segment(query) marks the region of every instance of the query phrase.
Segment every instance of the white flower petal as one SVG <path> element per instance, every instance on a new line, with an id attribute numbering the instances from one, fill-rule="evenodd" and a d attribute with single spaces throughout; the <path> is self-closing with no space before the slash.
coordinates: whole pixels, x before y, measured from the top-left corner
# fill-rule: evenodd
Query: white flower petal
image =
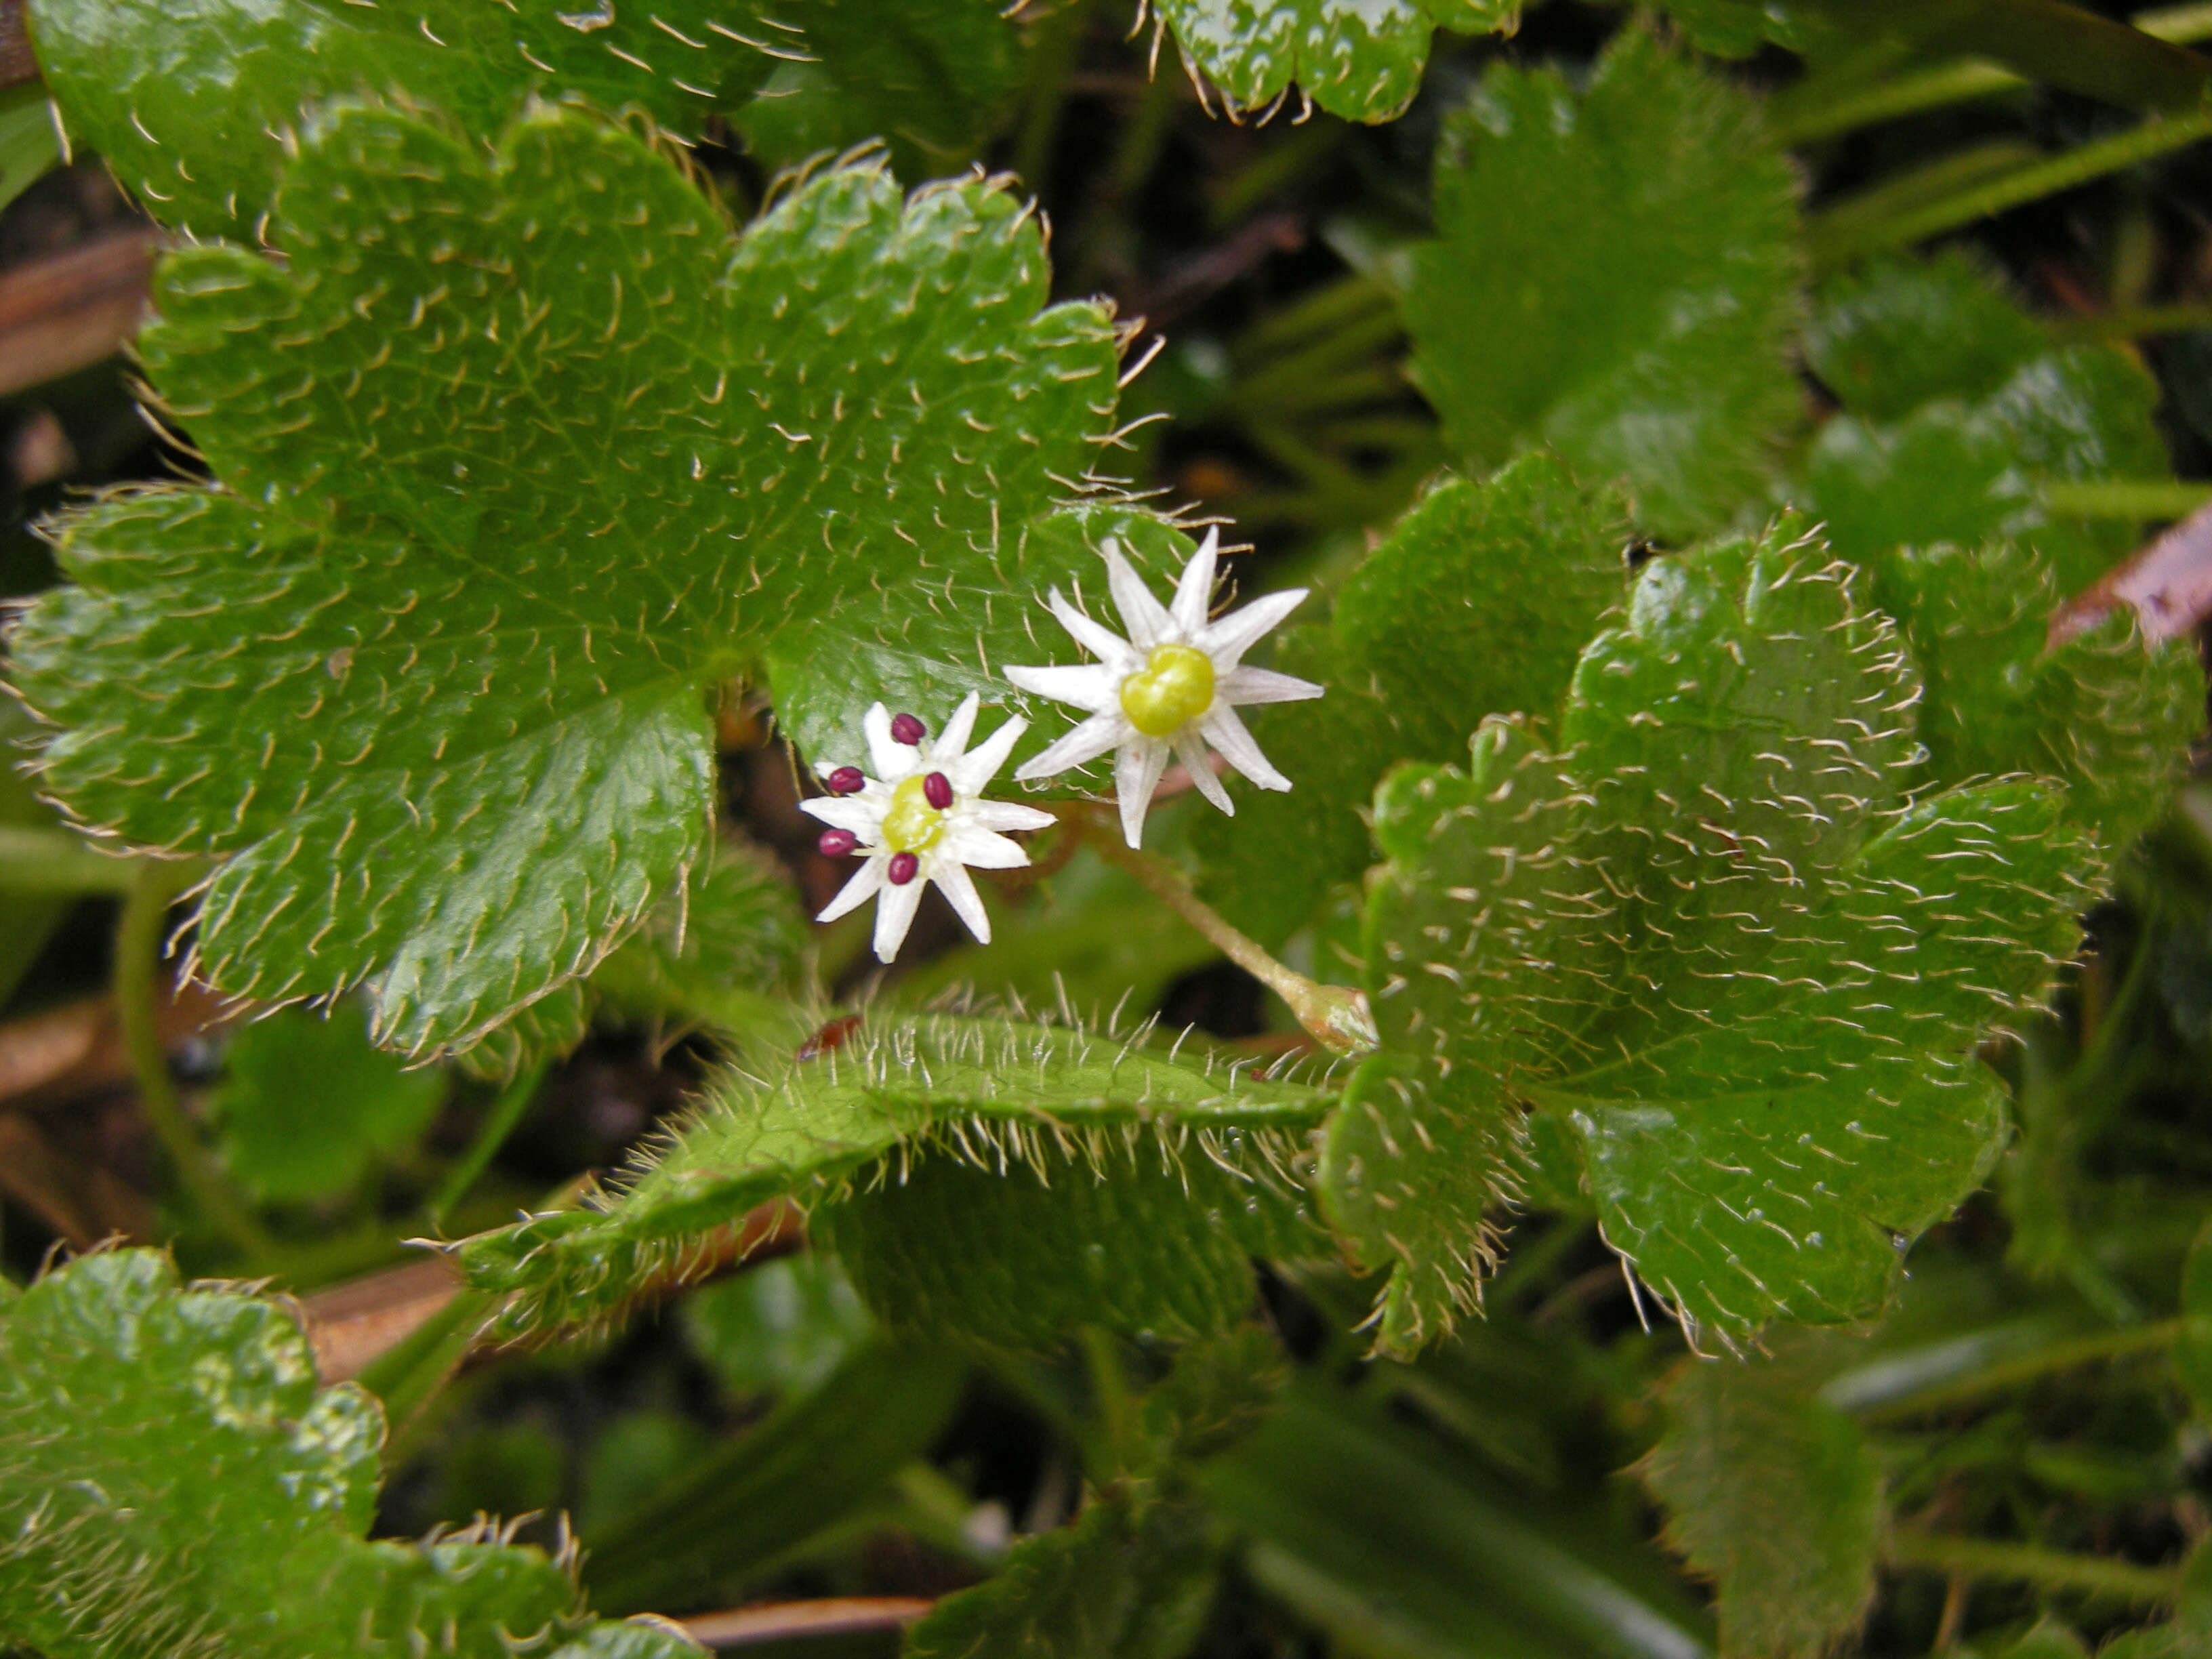
<path id="1" fill-rule="evenodd" d="M 1127 844 L 1132 848 L 1140 847 L 1142 830 L 1151 799 L 1169 758 L 1169 745 L 1159 740 L 1137 735 L 1120 747 L 1116 768 L 1116 795 Z"/>
<path id="2" fill-rule="evenodd" d="M 993 831 L 1043 830 L 1057 822 L 1053 813 L 1016 803 L 978 799 L 969 802 L 960 814 L 959 823 Z"/>
<path id="3" fill-rule="evenodd" d="M 1220 702 L 1232 706 L 1260 705 L 1315 698 L 1325 695 L 1326 688 L 1315 683 L 1271 671 L 1239 665 L 1229 671 L 1216 681 L 1216 697 Z"/>
<path id="4" fill-rule="evenodd" d="M 1123 618 L 1129 641 L 1140 653 L 1146 653 L 1173 633 L 1173 619 L 1152 594 L 1122 553 L 1117 540 L 1108 537 L 1099 550 L 1108 566 L 1109 591 Z"/>
<path id="5" fill-rule="evenodd" d="M 1048 604 L 1058 621 L 1076 641 L 1110 670 L 1133 660 L 1142 653 L 1133 652 L 1129 644 L 1074 607 L 1054 589 L 1048 594 Z"/>
<path id="6" fill-rule="evenodd" d="M 894 740 L 890 733 L 891 717 L 884 702 L 875 702 L 863 717 L 863 726 L 877 777 L 888 781 L 902 777 L 910 768 L 915 757 L 914 750 Z"/>
<path id="7" fill-rule="evenodd" d="M 882 802 L 871 802 L 860 797 L 817 797 L 799 802 L 800 810 L 834 828 L 844 830 L 872 842 L 879 833 L 885 810 Z"/>
<path id="8" fill-rule="evenodd" d="M 976 868 L 991 869 L 1026 868 L 1030 861 L 1027 850 L 1016 842 L 970 822 L 948 830 L 934 850 L 944 859 Z"/>
<path id="9" fill-rule="evenodd" d="M 1218 528 L 1212 526 L 1183 570 L 1170 611 L 1182 641 L 1196 641 L 1205 629 L 1215 582 L 1218 545 Z"/>
<path id="10" fill-rule="evenodd" d="M 1263 596 L 1241 609 L 1227 614 L 1209 626 L 1197 642 L 1212 658 L 1218 675 L 1237 666 L 1245 651 L 1280 623 L 1304 600 L 1309 590 L 1295 589 Z"/>
<path id="11" fill-rule="evenodd" d="M 1085 763 L 1127 741 L 1134 731 L 1117 706 L 1088 718 L 1015 771 L 1015 779 L 1023 782 L 1048 777 Z"/>
<path id="12" fill-rule="evenodd" d="M 960 919 L 980 944 L 989 944 L 992 936 L 989 918 L 981 899 L 966 870 L 958 860 L 946 859 L 939 861 L 930 875 Z"/>
<path id="13" fill-rule="evenodd" d="M 918 878 L 902 885 L 883 884 L 878 902 L 873 937 L 874 954 L 886 964 L 894 959 L 911 927 L 926 884 Z"/>
<path id="14" fill-rule="evenodd" d="M 876 894 L 884 884 L 886 859 L 870 857 L 830 903 L 814 920 L 824 923 L 835 921 L 855 909 Z"/>
<path id="15" fill-rule="evenodd" d="M 1002 670 L 1003 677 L 1019 690 L 1096 713 L 1113 706 L 1118 694 L 1119 678 L 1100 664 L 1058 666 L 1007 666 Z"/>
<path id="16" fill-rule="evenodd" d="M 980 705 L 980 695 L 972 691 L 961 703 L 934 742 L 927 745 L 927 758 L 933 766 L 950 771 L 965 751 L 975 725 Z"/>
<path id="17" fill-rule="evenodd" d="M 1288 791 L 1291 783 L 1272 766 L 1235 713 L 1217 704 L 1199 723 L 1205 737 L 1231 766 L 1258 787 L 1276 791 Z"/>
<path id="18" fill-rule="evenodd" d="M 944 769 L 958 794 L 964 796 L 978 795 L 1002 768 L 1018 738 L 1028 728 L 1027 720 L 1016 716 L 1008 719 L 973 752 L 944 762 Z"/>
<path id="19" fill-rule="evenodd" d="M 1227 815 L 1234 817 L 1234 803 L 1212 767 L 1210 756 L 1197 732 L 1187 726 L 1176 736 L 1174 746 L 1176 757 L 1200 794 L 1211 804 Z"/>

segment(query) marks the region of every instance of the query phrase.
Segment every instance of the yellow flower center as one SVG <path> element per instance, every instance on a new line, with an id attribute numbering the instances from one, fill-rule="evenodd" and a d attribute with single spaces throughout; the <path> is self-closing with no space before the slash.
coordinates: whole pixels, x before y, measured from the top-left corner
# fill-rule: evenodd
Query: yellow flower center
<path id="1" fill-rule="evenodd" d="M 919 775 L 905 779 L 894 787 L 890 804 L 882 824 L 882 842 L 895 853 L 922 853 L 933 845 L 942 835 L 944 814 L 929 805 L 926 797 L 926 776 Z"/>
<path id="2" fill-rule="evenodd" d="M 1140 733 L 1153 738 L 1166 738 L 1206 712 L 1214 698 L 1215 674 L 1211 659 L 1202 651 L 1186 644 L 1162 644 L 1152 648 L 1144 667 L 1123 679 L 1119 697 L 1124 714 Z"/>

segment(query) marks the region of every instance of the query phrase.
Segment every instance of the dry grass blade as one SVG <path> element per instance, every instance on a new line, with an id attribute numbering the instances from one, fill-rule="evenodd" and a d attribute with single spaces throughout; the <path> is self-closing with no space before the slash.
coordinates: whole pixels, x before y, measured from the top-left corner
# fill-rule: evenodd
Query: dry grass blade
<path id="1" fill-rule="evenodd" d="M 693 1639 L 710 1648 L 728 1649 L 808 1636 L 830 1636 L 902 1629 L 932 1610 L 929 1600 L 909 1597 L 839 1598 L 768 1604 L 705 1614 L 682 1621 L 684 1629 Z"/>

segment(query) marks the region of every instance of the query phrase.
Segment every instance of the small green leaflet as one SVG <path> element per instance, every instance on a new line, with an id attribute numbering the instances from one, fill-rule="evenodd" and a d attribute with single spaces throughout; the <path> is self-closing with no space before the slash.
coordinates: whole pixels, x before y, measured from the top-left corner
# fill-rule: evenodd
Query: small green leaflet
<path id="1" fill-rule="evenodd" d="M 1402 112 L 1419 88 L 1434 28 L 1478 33 L 1510 29 L 1517 22 L 1522 0 L 1156 0 L 1159 18 L 1172 32 L 1187 63 L 1218 88 L 1231 112 L 1257 111 L 1279 104 L 1296 84 L 1304 95 L 1332 114 L 1358 121 L 1386 122 Z"/>
<path id="2" fill-rule="evenodd" d="M 1638 1471 L 1668 1511 L 1665 1540 L 1717 1583 L 1723 1655 L 1770 1659 L 1823 1659 L 1856 1631 L 1875 1594 L 1875 1553 L 1886 1520 L 1881 1463 L 1856 1423 L 1816 1399 L 1804 1365 L 1767 1359 L 1734 1363 L 1691 1359 L 1663 1389 L 1667 1431 Z"/>
<path id="3" fill-rule="evenodd" d="M 726 1071 L 669 1145 L 638 1163 L 615 1194 L 466 1241 L 459 1258 L 473 1284 L 510 1297 L 503 1322 L 515 1333 L 611 1316 L 650 1279 L 681 1275 L 753 1206 L 782 1196 L 811 1208 L 828 1202 L 925 1204 L 945 1193 L 939 1163 L 987 1171 L 997 1184 L 1052 1182 L 1049 1204 L 985 1199 L 973 1181 L 963 1189 L 979 1212 L 971 1223 L 988 1246 L 1020 1234 L 1025 1217 L 1075 1258 L 975 1259 L 945 1254 L 927 1285 L 931 1310 L 963 1308 L 954 1279 L 972 1279 L 979 1292 L 941 1334 L 1018 1347 L 1042 1341 L 1021 1297 L 1062 1311 L 1085 1277 L 1127 1265 L 1133 1279 L 1158 1247 L 1091 1260 L 1054 1214 L 1158 1220 L 1186 1241 L 1194 1226 L 1231 1232 L 1243 1254 L 1276 1254 L 1297 1230 L 1289 1168 L 1329 1098 L 1310 1085 L 1254 1078 L 1212 1059 L 1186 1058 L 1144 1040 L 1010 1019 L 950 1015 L 835 1022 L 758 1074 Z M 896 1218 L 860 1222 L 854 1278 L 864 1295 L 886 1281 L 902 1232 Z M 1210 1324 L 1224 1295 L 1214 1278 L 1162 1292 L 1170 1304 L 1202 1310 L 1192 1326 Z M 1136 1327 L 1161 1298 L 1135 1283 L 1115 1291 Z M 1153 1170 L 1176 1172 L 1174 1206 L 1152 1189 Z M 1002 1305 L 1012 1310 L 987 1329 L 962 1321 Z M 902 1181 L 921 1180 L 921 1198 L 876 1191 Z M 1018 1297 L 1005 1289 L 1008 1274 L 1037 1279 Z M 1066 1188 L 1081 1182 L 1117 1189 L 1077 1197 Z M 1186 1273 L 1190 1264 L 1162 1258 L 1163 1273 Z M 895 1304 L 876 1310 L 896 1321 L 913 1315 Z M 1185 1179 L 1206 1190 L 1192 1205 Z"/>
<path id="4" fill-rule="evenodd" d="M 375 1504 L 382 1413 L 372 1396 L 349 1383 L 318 1390 L 307 1342 L 290 1313 L 275 1303 L 222 1287 L 184 1289 L 166 1255 L 138 1249 L 79 1258 L 0 1305 L 0 1640 L 33 1647 L 50 1659 L 216 1658 L 406 1659 L 431 1650 L 470 1659 L 509 1659 L 526 1638 L 550 1659 L 676 1659 L 696 1650 L 665 1628 L 586 1624 L 568 1567 L 539 1552 L 465 1534 L 421 1545 L 365 1539 Z"/>
<path id="5" fill-rule="evenodd" d="M 1003 660 L 1039 660 L 1032 594 L 1096 573 L 1090 535 L 1121 525 L 1141 557 L 1183 538 L 1122 507 L 1054 511 L 1085 477 L 1114 420 L 1116 336 L 1100 305 L 1048 306 L 1042 237 L 1011 196 L 972 180 L 902 198 L 880 167 L 830 169 L 793 191 L 738 240 L 673 165 L 629 135 L 575 112 L 537 108 L 487 154 L 427 118 L 353 105 L 319 117 L 303 137 L 269 228 L 286 265 L 226 246 L 192 247 L 166 261 L 143 352 L 151 376 L 222 483 L 117 497 L 61 520 L 58 552 L 78 585 L 42 596 L 17 628 L 14 672 L 28 702 L 62 726 L 45 753 L 46 782 L 83 818 L 142 843 L 229 855 L 206 890 L 198 945 L 200 969 L 223 991 L 267 1000 L 325 996 L 365 981 L 380 1042 L 421 1054 L 465 1045 L 592 966 L 673 886 L 706 845 L 713 761 L 704 691 L 771 655 L 777 703 L 811 757 L 859 755 L 858 716 L 878 696 L 937 722 Z M 1061 712 L 1039 709 L 1038 745 L 1066 726 Z"/>
<path id="6" fill-rule="evenodd" d="M 1448 441 L 1476 467 L 1498 464 L 1522 447 L 1550 447 L 1587 483 L 1623 482 L 1641 525 L 1664 536 L 1682 537 L 1725 524 L 1762 483 L 1776 446 L 1798 420 L 1802 398 L 1790 361 L 1800 270 L 1794 173 L 1762 131 L 1754 103 L 1727 82 L 1667 53 L 1639 27 L 1618 36 L 1579 96 L 1556 70 L 1494 65 L 1464 108 L 1448 118 L 1435 184 L 1437 239 L 1417 248 L 1403 309 L 1415 346 L 1415 380 L 1443 417 Z"/>
<path id="7" fill-rule="evenodd" d="M 652 11 L 611 2 L 563 9 L 572 0 L 464 0 L 429 13 L 336 0 L 200 0 L 184 9 L 149 0 L 34 0 L 30 9 L 41 67 L 77 145 L 99 152 L 158 220 L 206 235 L 249 235 L 270 203 L 283 162 L 285 141 L 313 104 L 334 95 L 398 92 L 489 136 L 501 128 L 532 92 L 571 98 L 611 113 L 634 108 L 678 137 L 696 137 L 715 109 L 743 98 L 775 64 L 761 44 L 777 40 L 745 0 L 661 0 Z"/>
<path id="8" fill-rule="evenodd" d="M 1641 574 L 1625 621 L 1584 652 L 1552 754 L 1527 727 L 1495 724 L 1479 735 L 1471 768 L 1401 773 L 1378 795 L 1376 831 L 1389 860 L 1371 896 L 1366 951 L 1383 1053 L 1364 1064 L 1331 1132 L 1324 1200 L 1376 1263 L 1398 1262 L 1382 1338 L 1407 1344 L 1472 1298 L 1486 1208 L 1517 1187 L 1521 1104 L 1551 1113 L 1572 1131 L 1608 1240 L 1684 1317 L 1735 1342 L 1778 1316 L 1818 1323 L 1861 1318 L 1882 1306 L 1898 1269 L 1899 1245 L 1947 1212 L 1982 1176 L 2005 1131 L 2002 1089 L 1972 1054 L 1985 1024 L 2040 991 L 2075 943 L 2074 915 L 2101 866 L 2093 843 L 2060 818 L 2061 791 L 2033 779 L 1981 782 L 1912 798 L 1921 682 L 1893 626 L 1855 594 L 1853 574 L 1786 522 L 1765 536 L 1654 562 Z M 1450 1129 L 1467 1154 L 1426 1159 L 1419 1139 Z"/>

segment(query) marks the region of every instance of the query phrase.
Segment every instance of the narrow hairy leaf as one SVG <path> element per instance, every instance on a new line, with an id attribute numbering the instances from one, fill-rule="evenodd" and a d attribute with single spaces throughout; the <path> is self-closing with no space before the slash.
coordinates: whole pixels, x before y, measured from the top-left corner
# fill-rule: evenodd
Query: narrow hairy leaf
<path id="1" fill-rule="evenodd" d="M 1772 1361 L 1721 1362 L 1692 1360 L 1664 1389 L 1667 1430 L 1638 1472 L 1668 1510 L 1666 1540 L 1716 1583 L 1724 1659 L 1821 1659 L 1856 1632 L 1874 1597 L 1876 1549 L 1884 1523 L 1881 1465 L 1856 1423 L 1819 1401 L 1797 1370 Z"/>
<path id="2" fill-rule="evenodd" d="M 1433 29 L 1479 33 L 1512 29 L 1518 21 L 1522 0 L 1389 0 L 1380 6 L 1355 0 L 1289 0 L 1289 3 L 1261 3 L 1260 0 L 1158 0 L 1159 16 L 1174 34 L 1186 63 L 1218 88 L 1231 111 L 1255 111 L 1278 104 L 1293 88 L 1328 112 L 1352 120 L 1382 122 L 1401 113 L 1419 89 Z"/>
<path id="3" fill-rule="evenodd" d="M 906 1636 L 903 1659 L 1181 1659 L 1195 1639 L 1217 1577 L 1218 1563 L 1206 1512 L 1187 1500 L 1114 1495 L 1092 1503 L 1073 1524 L 1022 1540 L 1001 1570 L 985 1583 L 945 1598 Z"/>
<path id="4" fill-rule="evenodd" d="M 906 1020 L 874 1017 L 833 1024 L 792 1057 L 759 1073 L 726 1072 L 670 1144 L 638 1163 L 616 1193 L 582 1210 L 547 1215 L 466 1242 L 460 1258 L 473 1283 L 511 1296 L 508 1327 L 528 1329 L 605 1316 L 650 1274 L 678 1272 L 724 1228 L 768 1200 L 880 1201 L 868 1188 L 939 1160 L 961 1159 L 1010 1182 L 1098 1181 L 1144 1168 L 1206 1169 L 1256 1187 L 1274 1182 L 1327 1098 L 1310 1086 L 1262 1080 L 1212 1060 L 1179 1059 L 1158 1046 L 1071 1028 L 941 1014 Z M 948 1261 L 947 1270 L 988 1277 L 1017 1266 L 1042 1278 L 1054 1264 L 1036 1259 L 1018 1264 Z M 1077 1261 L 1065 1269 L 1077 1274 L 1098 1269 Z"/>
<path id="5" fill-rule="evenodd" d="M 286 1010 L 245 1027 L 232 1039 L 226 1054 L 226 1078 L 213 1103 L 223 1131 L 222 1158 L 231 1173 L 264 1198 L 296 1200 L 335 1194 L 365 1175 L 378 1153 L 398 1149 L 421 1132 L 446 1096 L 449 1079 L 436 1067 L 408 1068 L 403 1060 L 370 1045 L 364 1011 L 350 998 L 322 1015 Z"/>
<path id="6" fill-rule="evenodd" d="M 1579 665 L 1554 757 L 1508 727 L 1484 733 L 1473 767 L 1397 780 L 1379 800 L 1378 834 L 1391 860 L 1370 906 L 1368 958 L 1384 1054 L 1364 1066 L 1333 1128 L 1324 1189 L 1340 1214 L 1376 1176 L 1373 1147 L 1354 1166 L 1342 1138 L 1370 1133 L 1405 1182 L 1456 1184 L 1437 1202 L 1397 1201 L 1371 1230 L 1401 1261 L 1384 1340 L 1412 1339 L 1416 1310 L 1439 1322 L 1471 1297 L 1484 1204 L 1511 1194 L 1520 1106 L 1553 1113 L 1574 1134 L 1608 1240 L 1679 1312 L 1734 1340 L 1778 1316 L 1819 1323 L 1863 1317 L 1884 1304 L 1898 1269 L 1898 1245 L 1939 1218 L 1980 1178 L 2004 1133 L 2001 1090 L 1972 1057 L 1983 1026 L 2042 988 L 2075 939 L 2074 914 L 2100 864 L 2093 846 L 2060 817 L 2061 791 L 2035 780 L 1985 782 L 1908 799 L 1921 756 L 1912 726 L 1923 689 L 1893 627 L 1854 593 L 1852 574 L 1785 524 L 1765 537 L 1654 562 L 1641 574 L 1624 625 L 1598 637 Z M 1448 1176 L 1431 1173 L 1415 1149 L 1439 1125 L 1452 1125 L 1481 1155 Z M 1403 1248 L 1448 1217 L 1454 1254 Z"/>
<path id="7" fill-rule="evenodd" d="M 332 95 L 395 93 L 443 110 L 483 136 L 498 131 L 532 94 L 582 102 L 611 113 L 635 108 L 678 136 L 696 137 L 716 108 L 750 92 L 775 64 L 753 41 L 769 39 L 757 7 L 739 0 L 672 0 L 648 12 L 623 5 L 562 11 L 562 0 L 451 4 L 431 15 L 337 0 L 290 0 L 274 7 L 248 0 L 200 0 L 185 8 L 139 0 L 35 0 L 30 9 L 46 83 L 64 111 L 75 144 L 98 152 L 157 220 L 205 235 L 249 235 L 273 196 L 288 136 L 301 126 L 308 106 Z"/>
<path id="8" fill-rule="evenodd" d="M 374 1512 L 383 1415 L 372 1397 L 349 1383 L 319 1391 L 307 1343 L 291 1314 L 276 1304 L 226 1288 L 182 1289 L 173 1264 L 153 1250 L 126 1250 L 73 1261 L 0 1307 L 0 1637 L 57 1659 L 288 1658 L 310 1652 L 338 1659 L 395 1659 L 431 1650 L 477 1659 L 507 1659 L 525 1641 L 551 1647 L 547 1659 L 673 1659 L 690 1648 L 666 1630 L 599 1627 L 586 1636 L 568 1569 L 540 1552 L 459 1534 L 421 1546 L 364 1538 Z"/>
<path id="9" fill-rule="evenodd" d="M 222 482 L 115 498 L 62 520 L 57 550 L 77 585 L 44 595 L 19 625 L 14 666 L 27 700 L 62 726 L 45 754 L 46 782 L 83 817 L 143 843 L 228 855 L 206 891 L 197 945 L 201 969 L 222 990 L 274 1000 L 368 986 L 380 1042 L 419 1053 L 465 1045 L 591 967 L 673 886 L 705 846 L 713 769 L 705 689 L 777 652 L 781 674 L 805 678 L 817 651 L 832 653 L 837 680 L 793 691 L 793 723 L 810 754 L 860 754 L 859 715 L 896 673 L 902 705 L 935 722 L 999 660 L 1033 659 L 1031 591 L 1093 574 L 1083 524 L 1043 532 L 1112 419 L 1116 348 L 1109 316 L 1092 303 L 1046 308 L 1042 238 L 1013 199 L 973 181 L 903 198 L 879 167 L 830 170 L 793 191 L 738 240 L 670 161 L 586 115 L 540 107 L 510 127 L 493 156 L 416 115 L 349 106 L 304 134 L 268 231 L 285 264 L 229 246 L 192 247 L 166 262 L 143 352 L 151 375 Z"/>
<path id="10" fill-rule="evenodd" d="M 1448 120 L 1435 185 L 1438 239 L 1416 249 L 1405 305 L 1419 384 L 1443 416 L 1449 440 L 1471 462 L 1495 465 L 1522 447 L 1548 446 L 1588 482 L 1623 481 L 1642 524 L 1670 537 L 1723 524 L 1759 485 L 1772 447 L 1794 421 L 1801 400 L 1788 356 L 1797 310 L 1796 187 L 1787 161 L 1763 137 L 1754 105 L 1731 85 L 1666 52 L 1641 28 L 1618 37 L 1579 95 L 1556 70 L 1493 66 L 1468 104 Z"/>

